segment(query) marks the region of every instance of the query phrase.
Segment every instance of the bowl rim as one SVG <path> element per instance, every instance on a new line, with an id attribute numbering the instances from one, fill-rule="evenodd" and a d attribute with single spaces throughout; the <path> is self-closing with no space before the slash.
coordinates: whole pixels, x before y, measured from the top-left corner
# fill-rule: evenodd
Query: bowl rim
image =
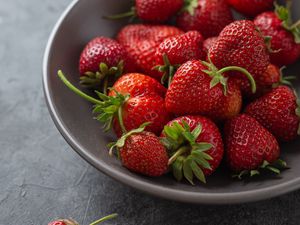
<path id="1" fill-rule="evenodd" d="M 191 192 L 171 189 L 170 188 L 148 183 L 139 179 L 123 173 L 112 168 L 104 165 L 89 153 L 87 149 L 80 145 L 76 140 L 68 131 L 63 121 L 59 116 L 58 111 L 51 96 L 51 91 L 49 87 L 49 62 L 53 44 L 55 40 L 57 33 L 65 19 L 72 10 L 81 0 L 73 0 L 64 11 L 56 23 L 51 33 L 46 46 L 43 61 L 43 86 L 44 94 L 49 112 L 58 130 L 67 142 L 80 156 L 97 169 L 107 175 L 120 182 L 140 191 L 162 198 L 181 202 L 199 204 L 215 204 L 219 205 L 226 204 L 233 204 L 251 202 L 262 200 L 278 196 L 295 190 L 300 188 L 300 177 L 274 186 L 238 192 L 228 193 Z"/>

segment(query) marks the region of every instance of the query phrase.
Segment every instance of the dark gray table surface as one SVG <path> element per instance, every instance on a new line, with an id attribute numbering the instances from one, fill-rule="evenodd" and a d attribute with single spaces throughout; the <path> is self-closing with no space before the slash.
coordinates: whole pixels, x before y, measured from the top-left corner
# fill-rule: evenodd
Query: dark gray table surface
<path id="1" fill-rule="evenodd" d="M 257 203 L 228 206 L 212 206 L 183 204 L 159 199 L 140 193 L 113 180 L 99 172 L 78 156 L 63 139 L 55 127 L 49 115 L 44 99 L 42 88 L 42 75 L 41 70 L 43 54 L 47 39 L 54 24 L 70 0 L 0 0 L 0 69 L 1 73 L 0 96 L 0 225 L 45 225 L 51 220 L 58 217 L 71 217 L 77 219 L 80 224 L 84 225 L 104 215 L 114 212 L 119 213 L 119 218 L 105 224 L 141 225 L 146 224 L 164 225 L 187 224 L 224 225 L 267 225 L 300 224 L 300 191 L 296 192 L 274 199 Z"/>

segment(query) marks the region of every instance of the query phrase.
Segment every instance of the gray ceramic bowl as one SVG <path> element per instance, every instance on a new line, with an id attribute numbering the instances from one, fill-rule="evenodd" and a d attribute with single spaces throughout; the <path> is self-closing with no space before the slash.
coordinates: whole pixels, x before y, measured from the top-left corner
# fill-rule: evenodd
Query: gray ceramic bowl
<path id="1" fill-rule="evenodd" d="M 229 178 L 227 173 L 220 170 L 208 179 L 208 184 L 192 186 L 186 183 L 179 183 L 167 175 L 160 178 L 149 178 L 132 173 L 122 167 L 116 159 L 108 156 L 106 145 L 111 140 L 113 136 L 102 132 L 100 124 L 92 118 L 91 105 L 73 93 L 65 87 L 56 75 L 58 69 L 63 69 L 72 83 L 78 84 L 78 74 L 77 65 L 80 52 L 84 45 L 95 36 L 102 35 L 113 37 L 124 23 L 104 20 L 102 16 L 121 12 L 129 8 L 131 0 L 76 0 L 70 4 L 57 23 L 50 37 L 45 53 L 43 71 L 43 81 L 46 99 L 50 112 L 55 123 L 61 133 L 70 145 L 86 160 L 102 172 L 121 182 L 144 192 L 164 198 L 185 202 L 214 204 L 237 203 L 255 201 L 280 195 L 296 189 L 300 187 L 300 140 L 282 146 L 283 157 L 288 163 L 291 169 L 283 172 L 281 176 L 276 178 L 259 177 L 250 182 L 236 181 Z M 297 9 L 296 15 L 300 15 L 300 1 L 293 1 L 297 3 L 293 9 Z M 289 70 L 296 74 L 300 66 L 294 65 Z M 299 82 L 295 86 L 300 87 Z"/>

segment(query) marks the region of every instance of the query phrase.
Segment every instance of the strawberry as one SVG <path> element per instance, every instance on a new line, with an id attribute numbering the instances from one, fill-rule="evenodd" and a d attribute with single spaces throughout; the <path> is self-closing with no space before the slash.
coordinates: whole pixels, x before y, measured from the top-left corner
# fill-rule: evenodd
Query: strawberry
<path id="1" fill-rule="evenodd" d="M 75 221 L 71 219 L 60 219 L 49 223 L 48 225 L 78 225 L 80 224 Z M 89 225 L 95 225 L 110 219 L 117 217 L 117 214 L 113 214 L 106 216 L 96 221 L 95 221 Z"/>
<path id="2" fill-rule="evenodd" d="M 236 10 L 244 15 L 251 17 L 253 17 L 265 11 L 272 9 L 274 0 L 227 0 L 228 3 Z"/>
<path id="3" fill-rule="evenodd" d="M 265 12 L 259 15 L 255 18 L 254 22 L 264 36 L 271 38 L 270 42 L 270 46 L 273 51 L 270 52 L 271 62 L 276 65 L 280 67 L 286 65 L 292 64 L 297 61 L 300 56 L 300 21 L 293 25 L 291 18 L 291 14 L 288 8 L 281 6 L 276 5 L 276 9 L 275 12 Z"/>
<path id="4" fill-rule="evenodd" d="M 165 102 L 163 98 L 157 95 L 152 95 L 148 96 L 141 96 L 129 98 L 124 100 L 122 107 L 122 114 L 124 126 L 127 131 L 129 131 L 138 127 L 142 124 L 146 122 L 151 122 L 151 124 L 146 127 L 145 131 L 150 131 L 158 135 L 160 134 L 162 130 L 164 125 L 170 120 L 171 116 L 167 111 L 165 106 Z M 119 124 L 117 117 L 115 117 L 113 125 L 114 130 L 119 138 L 122 134 L 122 130 Z M 112 98 L 112 102 L 116 98 L 123 98 L 119 96 Z"/>
<path id="5" fill-rule="evenodd" d="M 123 71 L 123 67 L 125 66 L 125 70 L 128 71 L 135 70 L 132 67 L 127 55 L 125 48 L 120 44 L 114 40 L 104 37 L 97 37 L 90 41 L 85 47 L 81 54 L 79 62 L 79 70 L 81 75 L 80 80 L 81 80 L 81 84 L 87 87 L 98 87 L 103 82 L 104 89 L 104 93 L 106 93 L 107 85 L 108 80 L 112 77 L 121 75 Z"/>
<path id="6" fill-rule="evenodd" d="M 232 14 L 229 7 L 226 2 L 226 0 L 187 0 L 186 5 L 183 11 L 177 18 L 177 26 L 185 31 L 194 30 L 198 31 L 206 38 L 214 36 L 218 36 L 218 35 L 226 25 L 230 24 L 233 20 Z"/>
<path id="7" fill-rule="evenodd" d="M 111 91 L 109 93 L 110 96 L 114 96 L 116 91 L 124 95 L 124 94 L 128 94 L 132 97 L 140 96 L 144 96 L 156 94 L 164 98 L 165 97 L 166 89 L 165 87 L 161 85 L 158 81 L 148 76 L 138 73 L 130 73 L 122 76 L 115 82 L 113 86 Z"/>
<path id="8" fill-rule="evenodd" d="M 274 89 L 272 91 L 248 105 L 245 112 L 246 113 L 254 118 L 259 122 L 273 134 L 278 140 L 285 141 L 290 141 L 296 139 L 298 133 L 300 135 L 300 130 L 299 126 L 300 120 L 300 111 L 299 102 L 293 90 L 286 86 L 281 85 Z"/>
<path id="9" fill-rule="evenodd" d="M 162 76 L 162 73 L 152 68 L 156 65 L 156 59 L 155 55 L 156 49 L 165 38 L 171 37 L 183 33 L 182 31 L 177 28 L 172 26 L 162 25 L 150 25 L 136 24 L 134 25 L 128 25 L 123 28 L 118 34 L 117 39 L 122 45 L 124 45 L 127 52 L 136 69 L 136 72 L 141 72 L 145 74 L 160 80 Z"/>
<path id="10" fill-rule="evenodd" d="M 172 78 L 178 67 L 182 64 L 190 60 L 204 60 L 206 56 L 205 52 L 203 50 L 203 37 L 199 32 L 195 31 L 191 31 L 184 34 L 178 35 L 165 39 L 159 46 L 156 51 L 156 56 L 157 60 L 156 61 L 157 65 L 161 65 L 156 67 L 160 71 L 165 73 L 162 79 L 163 83 L 169 76 L 169 85 Z"/>
<path id="11" fill-rule="evenodd" d="M 211 61 L 215 64 L 217 68 L 221 68 L 229 66 L 237 66 L 247 69 L 252 76 L 255 80 L 262 74 L 265 72 L 269 64 L 269 57 L 266 45 L 262 36 L 257 30 L 253 22 L 248 20 L 242 20 L 240 21 L 236 21 L 225 27 L 223 31 L 220 34 L 217 41 L 213 44 L 209 50 L 209 54 Z M 242 78 L 236 73 L 230 73 L 237 77 L 235 78 L 240 85 L 243 92 L 250 93 L 250 83 L 244 77 Z"/>
<path id="12" fill-rule="evenodd" d="M 218 167 L 223 157 L 223 144 L 220 132 L 215 124 L 210 120 L 201 116 L 183 116 L 185 117 L 180 117 L 170 122 L 166 125 L 162 134 L 162 142 L 166 147 L 170 153 L 171 157 L 169 160 L 175 178 L 179 181 L 184 177 L 193 185 L 193 176 L 205 183 L 206 181 L 205 177 L 211 175 Z"/>
<path id="13" fill-rule="evenodd" d="M 166 173 L 168 168 L 168 155 L 165 147 L 161 143 L 159 138 L 152 133 L 143 131 L 144 128 L 143 125 L 138 129 L 132 130 L 126 134 L 121 138 L 112 146 L 110 150 L 110 154 L 112 154 L 113 149 L 117 148 L 119 157 L 120 156 L 123 166 L 132 171 L 141 174 L 152 177 L 160 176 Z"/>
<path id="14" fill-rule="evenodd" d="M 204 115 L 213 118 L 217 120 L 222 119 L 226 119 L 238 113 L 241 106 L 241 96 L 238 85 L 237 87 L 234 82 L 226 82 L 229 80 L 222 74 L 231 70 L 238 70 L 243 72 L 251 81 L 253 85 L 253 90 L 255 93 L 255 82 L 249 73 L 243 69 L 238 67 L 229 67 L 218 70 L 212 63 L 202 62 L 196 60 L 192 60 L 185 63 L 178 69 L 168 90 L 166 96 L 166 107 L 168 111 L 178 115 L 190 115 L 188 114 Z M 221 117 L 219 119 L 215 118 L 217 114 Z"/>
<path id="15" fill-rule="evenodd" d="M 204 50 L 206 53 L 206 55 L 209 51 L 209 50 L 213 44 L 217 41 L 218 37 L 211 37 L 206 39 L 205 39 L 203 43 Z"/>
<path id="16" fill-rule="evenodd" d="M 131 17 L 133 19 L 137 17 L 146 22 L 158 23 L 162 23 L 167 21 L 168 20 L 173 16 L 182 8 L 184 0 L 136 0 L 135 2 L 135 6 L 131 8 L 132 9 L 128 12 L 123 13 L 116 15 L 111 16 L 107 16 L 106 18 L 111 19 L 119 19 L 127 17 Z"/>
<path id="17" fill-rule="evenodd" d="M 128 95 L 123 95 L 115 91 L 115 96 L 106 96 L 106 95 L 96 91 L 96 93 L 100 99 L 100 100 L 94 98 L 84 93 L 71 84 L 65 77 L 63 73 L 59 70 L 58 75 L 60 78 L 68 88 L 83 98 L 92 103 L 95 104 L 93 112 L 97 114 L 96 119 L 99 121 L 104 123 L 104 127 L 106 131 L 110 129 L 114 123 L 114 128 L 118 136 L 120 136 L 130 130 L 134 129 L 138 127 L 142 124 L 149 121 L 152 125 L 147 126 L 145 130 L 159 134 L 163 128 L 164 124 L 171 118 L 165 107 L 165 103 L 163 98 L 155 94 L 147 96 L 142 96 L 132 97 L 132 98 Z M 114 121 L 117 121 L 122 124 L 120 126 Z"/>
<path id="18" fill-rule="evenodd" d="M 280 153 L 280 149 L 276 138 L 253 118 L 244 114 L 242 114 L 226 122 L 224 130 L 225 138 L 225 145 L 227 162 L 232 171 L 240 173 L 236 176 L 240 178 L 244 175 L 250 174 L 250 176 L 256 175 L 260 173 L 259 170 L 266 169 L 274 172 L 278 174 L 281 171 L 277 168 L 277 164 L 284 167 L 287 165 L 282 161 L 278 160 Z"/>

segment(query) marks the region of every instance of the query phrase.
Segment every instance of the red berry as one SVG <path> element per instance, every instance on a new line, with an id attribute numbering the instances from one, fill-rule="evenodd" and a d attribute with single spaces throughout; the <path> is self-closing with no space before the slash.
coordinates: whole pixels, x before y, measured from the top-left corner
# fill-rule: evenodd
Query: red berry
<path id="1" fill-rule="evenodd" d="M 255 18 L 254 22 L 264 36 L 268 36 L 271 37 L 271 49 L 274 50 L 270 53 L 271 63 L 272 63 L 280 67 L 286 65 L 295 63 L 300 56 L 300 40 L 298 44 L 297 44 L 293 35 L 293 33 L 282 26 L 283 21 L 279 18 L 277 14 L 273 12 L 266 12 L 259 15 Z"/>
<path id="2" fill-rule="evenodd" d="M 156 94 L 164 98 L 166 92 L 166 88 L 163 86 L 156 80 L 155 79 L 145 75 L 137 73 L 129 73 L 131 74 L 126 74 L 122 76 L 115 82 L 113 86 L 113 90 L 111 90 L 109 94 L 110 96 L 114 96 L 116 91 L 122 94 L 129 94 L 131 98 L 132 97 L 140 96 L 144 96 Z"/>
<path id="3" fill-rule="evenodd" d="M 252 75 L 255 80 L 257 80 L 259 76 L 265 72 L 269 64 L 269 57 L 266 45 L 265 44 L 264 39 L 261 35 L 257 30 L 253 22 L 248 20 L 242 20 L 240 21 L 236 21 L 225 27 L 219 36 L 218 39 L 209 50 L 209 55 L 212 61 L 217 68 L 223 68 L 229 66 L 238 66 L 244 68 Z M 233 77 L 237 76 L 237 78 L 233 78 L 240 80 L 239 84 L 240 84 L 243 92 L 250 93 L 250 84 L 248 80 L 244 77 L 240 77 L 240 73 L 230 72 L 230 75 Z"/>
<path id="4" fill-rule="evenodd" d="M 285 141 L 290 141 L 296 139 L 299 128 L 300 119 L 299 116 L 299 107 L 297 104 L 297 98 L 293 90 L 286 86 L 279 86 L 267 94 L 248 105 L 245 112 L 254 118 L 259 122 L 273 134 L 278 140 Z"/>
<path id="5" fill-rule="evenodd" d="M 167 21 L 179 11 L 183 5 L 183 0 L 136 0 L 136 10 L 137 16 L 141 19 L 145 21 L 152 22 L 158 22 L 158 23 Z"/>
<path id="6" fill-rule="evenodd" d="M 177 23 L 178 27 L 184 30 L 184 31 L 195 30 L 199 31 L 205 38 L 216 36 L 218 36 L 224 27 L 233 21 L 232 13 L 225 0 L 200 0 L 194 5 L 195 1 L 191 1 L 191 5 L 186 6 L 186 11 L 179 15 L 177 19 Z"/>
<path id="7" fill-rule="evenodd" d="M 257 121 L 253 118 L 247 115 L 243 114 L 228 121 L 225 125 L 224 133 L 225 135 L 225 143 L 226 155 L 228 164 L 233 171 L 238 172 L 245 171 L 258 170 L 264 163 L 266 161 L 271 164 L 275 162 L 279 158 L 280 152 L 279 146 L 274 136 L 268 131 Z"/>
<path id="8" fill-rule="evenodd" d="M 203 42 L 204 50 L 206 53 L 206 54 L 208 53 L 210 48 L 212 47 L 210 46 L 213 46 L 216 41 L 217 41 L 218 37 L 212 37 L 208 38 Z"/>
<path id="9" fill-rule="evenodd" d="M 239 12 L 247 16 L 253 17 L 265 11 L 272 9 L 274 0 L 227 0 L 228 3 L 235 9 Z"/>
<path id="10" fill-rule="evenodd" d="M 128 25 L 122 28 L 117 37 L 117 39 L 125 48 L 131 60 L 134 64 L 137 69 L 136 73 L 137 72 L 141 72 L 145 74 L 160 80 L 162 75 L 163 74 L 153 69 L 156 64 L 155 55 L 156 49 L 162 41 L 166 38 L 174 36 L 183 33 L 182 31 L 175 27 L 163 25 L 150 25 L 136 24 L 134 25 Z"/>
<path id="11" fill-rule="evenodd" d="M 134 134 L 128 137 L 125 142 L 124 146 L 119 149 L 121 160 L 123 165 L 130 170 L 137 173 L 149 176 L 154 177 L 160 176 L 167 172 L 168 164 L 168 157 L 167 152 L 164 146 L 160 142 L 159 138 L 152 133 L 148 132 L 141 132 L 143 133 Z"/>

